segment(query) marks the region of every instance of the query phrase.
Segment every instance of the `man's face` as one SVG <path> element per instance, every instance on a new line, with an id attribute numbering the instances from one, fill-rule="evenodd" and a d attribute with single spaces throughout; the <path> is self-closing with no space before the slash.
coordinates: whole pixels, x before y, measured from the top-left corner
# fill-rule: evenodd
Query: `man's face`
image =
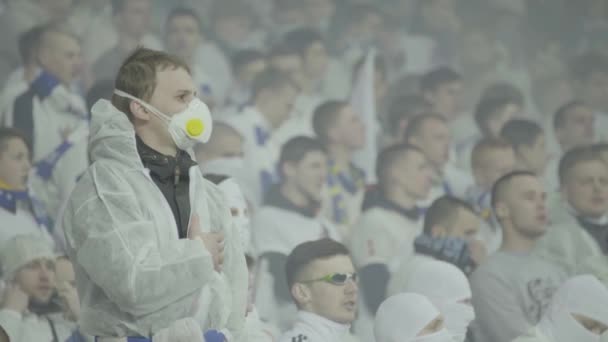
<path id="1" fill-rule="evenodd" d="M 39 55 L 41 66 L 53 75 L 58 78 L 61 83 L 68 86 L 77 78 L 81 71 L 82 65 L 82 59 L 80 46 L 77 40 L 67 35 L 59 33 L 49 33 L 42 38 L 45 40 L 42 45 Z"/>
<path id="2" fill-rule="evenodd" d="M 349 280 L 343 285 L 337 285 L 321 281 L 307 284 L 311 299 L 310 306 L 311 311 L 320 316 L 340 324 L 350 324 L 355 320 L 357 312 L 358 292 L 358 286 L 356 282 Z M 325 259 L 320 259 L 313 262 L 307 269 L 305 280 L 312 279 L 318 279 L 333 273 L 339 273 L 346 274 L 356 272 L 351 260 L 348 256 L 339 255 Z"/>
<path id="3" fill-rule="evenodd" d="M 548 157 L 547 156 L 546 142 L 544 134 L 540 134 L 532 145 L 529 146 L 523 145 L 519 147 L 517 153 L 523 164 L 527 166 L 531 172 L 533 172 L 538 175 L 543 175 L 547 162 Z"/>
<path id="4" fill-rule="evenodd" d="M 469 210 L 464 208 L 460 208 L 455 221 L 451 223 L 451 227 L 447 232 L 447 236 L 451 237 L 462 238 L 468 240 L 474 239 L 478 232 L 481 222 L 481 218 Z"/>
<path id="5" fill-rule="evenodd" d="M 502 148 L 500 149 L 493 149 L 490 151 L 486 151 L 480 168 L 476 168 L 473 172 L 477 184 L 486 189 L 490 189 L 495 182 L 501 177 L 514 170 L 515 166 L 515 156 L 513 150 L 510 148 Z"/>
<path id="6" fill-rule="evenodd" d="M 562 127 L 557 129 L 556 134 L 558 140 L 563 150 L 579 146 L 589 145 L 593 143 L 594 139 L 594 127 L 595 117 L 591 109 L 585 106 L 577 106 L 569 111 L 566 115 Z"/>
<path id="7" fill-rule="evenodd" d="M 581 95 L 588 103 L 598 110 L 608 112 L 608 72 L 594 72 L 589 78 L 589 79 L 580 86 L 579 85 L 579 90 L 582 94 Z"/>
<path id="8" fill-rule="evenodd" d="M 0 146 L 0 181 L 8 185 L 11 189 L 20 190 L 25 190 L 27 187 L 27 181 L 29 172 L 31 168 L 30 155 L 28 148 L 21 138 L 13 138 L 1 143 L 5 146 Z"/>
<path id="9" fill-rule="evenodd" d="M 568 202 L 576 211 L 579 215 L 592 218 L 599 218 L 608 212 L 608 169 L 604 163 L 598 160 L 593 160 L 580 163 L 572 168 L 566 178 L 565 184 L 562 185 L 562 192 Z"/>
<path id="10" fill-rule="evenodd" d="M 359 116 L 354 111 L 351 106 L 344 106 L 341 110 L 337 121 L 334 126 L 330 131 L 330 134 L 334 136 L 332 140 L 338 143 L 343 144 L 354 150 L 360 149 L 364 146 L 366 137 L 365 134 L 365 127 Z"/>
<path id="11" fill-rule="evenodd" d="M 55 264 L 53 260 L 45 259 L 39 259 L 31 262 L 20 269 L 16 275 L 16 281 L 23 291 L 28 295 L 30 299 L 40 304 L 44 304 L 48 303 L 55 289 Z"/>
<path id="12" fill-rule="evenodd" d="M 321 79 L 324 77 L 327 70 L 329 59 L 327 51 L 323 42 L 319 41 L 314 43 L 306 50 L 304 58 L 305 69 L 307 74 L 309 78 L 317 80 Z"/>
<path id="13" fill-rule="evenodd" d="M 123 31 L 131 36 L 141 39 L 148 32 L 149 24 L 151 17 L 151 0 L 126 0 L 124 7 L 122 12 L 118 14 L 118 18 L 122 31 Z"/>
<path id="14" fill-rule="evenodd" d="M 327 174 L 327 157 L 322 151 L 311 151 L 304 156 L 295 166 L 294 171 L 294 178 L 300 191 L 305 194 L 307 198 L 317 202 L 321 200 L 321 193 Z"/>
<path id="15" fill-rule="evenodd" d="M 191 60 L 195 54 L 197 49 L 201 43 L 202 39 L 197 21 L 192 16 L 176 16 L 167 25 L 167 29 L 166 42 L 167 50 L 180 56 L 185 57 L 186 60 Z"/>
<path id="16" fill-rule="evenodd" d="M 422 150 L 428 159 L 437 170 L 441 170 L 447 162 L 449 158 L 449 151 L 451 139 L 449 130 L 446 124 L 440 120 L 432 119 L 427 119 L 420 128 L 420 132 L 414 137 L 411 142 Z"/>
<path id="17" fill-rule="evenodd" d="M 545 233 L 547 223 L 546 196 L 542 184 L 536 177 L 528 176 L 520 176 L 511 180 L 510 186 L 506 191 L 502 204 L 507 208 L 507 219 L 512 222 L 513 228 L 519 233 L 530 238 L 536 238 L 541 236 Z"/>
<path id="18" fill-rule="evenodd" d="M 431 103 L 434 112 L 436 112 L 442 115 L 449 120 L 453 118 L 459 111 L 460 101 L 462 90 L 462 82 L 458 81 L 447 83 L 441 85 L 436 89 L 425 96 L 427 100 Z"/>
<path id="19" fill-rule="evenodd" d="M 522 109 L 518 105 L 514 104 L 509 104 L 504 106 L 500 112 L 495 115 L 488 120 L 487 125 L 488 134 L 492 137 L 496 138 L 500 138 L 500 133 L 504 125 L 509 121 L 514 118 L 518 116 Z"/>
<path id="20" fill-rule="evenodd" d="M 167 68 L 164 70 L 157 70 L 157 84 L 153 94 L 148 102 L 161 112 L 169 117 L 171 117 L 185 110 L 197 93 L 197 88 L 190 74 L 184 68 Z M 159 138 L 165 143 L 175 144 L 174 143 L 167 129 L 167 123 L 162 119 L 151 113 L 150 112 L 148 121 L 150 127 Z"/>
<path id="21" fill-rule="evenodd" d="M 396 182 L 393 186 L 399 186 L 412 198 L 417 201 L 426 199 L 432 186 L 432 181 L 434 173 L 432 166 L 424 155 L 417 151 L 409 151 L 405 156 L 395 163 L 391 172 L 392 177 Z"/>
<path id="22" fill-rule="evenodd" d="M 292 81 L 300 87 L 302 87 L 304 83 L 303 79 L 304 77 L 304 67 L 302 58 L 296 54 L 291 55 L 286 55 L 276 56 L 271 59 L 270 62 L 271 67 L 275 68 L 281 71 L 290 77 Z"/>

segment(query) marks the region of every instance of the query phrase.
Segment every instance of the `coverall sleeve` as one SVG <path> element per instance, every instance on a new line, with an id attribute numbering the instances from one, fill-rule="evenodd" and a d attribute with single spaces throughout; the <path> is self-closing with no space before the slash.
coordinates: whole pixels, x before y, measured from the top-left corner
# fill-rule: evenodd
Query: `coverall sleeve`
<path id="1" fill-rule="evenodd" d="M 141 210 L 137 197 L 126 182 L 112 179 L 104 182 L 104 188 L 100 189 L 99 182 L 92 181 L 94 191 L 86 187 L 72 195 L 69 212 L 64 218 L 64 227 L 67 240 L 72 249 L 71 256 L 96 286 L 100 287 L 108 297 L 123 311 L 139 317 L 160 311 L 167 308 L 167 317 L 177 319 L 191 309 L 176 310 L 167 306 L 179 300 L 187 304 L 186 296 L 191 296 L 193 303 L 199 290 L 213 278 L 214 270 L 212 258 L 201 240 L 178 239 L 160 242 L 164 237 L 158 236 L 152 217 Z M 100 176 L 99 171 L 93 178 Z M 111 172 L 107 177 L 114 176 Z"/>

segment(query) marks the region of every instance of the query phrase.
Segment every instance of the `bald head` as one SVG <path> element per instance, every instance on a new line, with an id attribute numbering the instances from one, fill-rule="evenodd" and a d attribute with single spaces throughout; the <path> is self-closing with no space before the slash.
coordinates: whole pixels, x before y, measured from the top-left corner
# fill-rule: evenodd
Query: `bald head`
<path id="1" fill-rule="evenodd" d="M 200 144 L 196 149 L 196 158 L 199 164 L 203 164 L 211 160 L 222 158 L 235 158 L 243 156 L 243 138 L 239 132 L 231 126 L 222 122 L 214 123 L 213 131 L 207 144 Z"/>

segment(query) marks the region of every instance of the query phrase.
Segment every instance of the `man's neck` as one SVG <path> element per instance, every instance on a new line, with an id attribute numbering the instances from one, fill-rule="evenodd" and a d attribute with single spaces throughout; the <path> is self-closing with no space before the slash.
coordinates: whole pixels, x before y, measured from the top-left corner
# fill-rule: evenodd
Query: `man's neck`
<path id="1" fill-rule="evenodd" d="M 352 164 L 353 153 L 350 148 L 346 146 L 338 144 L 330 144 L 327 146 L 329 159 L 340 169 L 347 169 Z"/>
<path id="2" fill-rule="evenodd" d="M 416 200 L 410 196 L 398 186 L 389 186 L 385 186 L 384 193 L 387 199 L 400 207 L 404 209 L 413 209 L 416 204 Z"/>
<path id="3" fill-rule="evenodd" d="M 280 190 L 281 194 L 296 206 L 301 208 L 305 208 L 310 204 L 308 199 L 305 194 L 304 194 L 298 189 L 296 185 L 290 183 L 290 182 L 286 182 L 280 186 Z"/>
<path id="4" fill-rule="evenodd" d="M 136 127 L 136 133 L 143 143 L 152 149 L 164 155 L 169 156 L 177 156 L 177 147 L 172 144 L 164 144 L 160 142 L 157 135 L 149 131 L 145 130 L 137 129 Z"/>
<path id="5" fill-rule="evenodd" d="M 526 237 L 519 233 L 514 231 L 515 229 L 510 222 L 505 222 L 507 223 L 502 223 L 503 237 L 503 242 L 501 248 L 501 250 L 508 252 L 522 253 L 526 253 L 530 252 L 534 249 L 537 239 Z"/>

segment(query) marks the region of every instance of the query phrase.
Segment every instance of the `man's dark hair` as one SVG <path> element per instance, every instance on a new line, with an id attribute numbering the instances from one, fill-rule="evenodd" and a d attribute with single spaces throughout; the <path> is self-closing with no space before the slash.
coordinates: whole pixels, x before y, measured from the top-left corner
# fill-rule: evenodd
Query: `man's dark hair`
<path id="1" fill-rule="evenodd" d="M 561 106 L 557 109 L 553 117 L 553 126 L 556 131 L 559 128 L 563 128 L 564 124 L 565 124 L 567 115 L 576 108 L 581 107 L 586 107 L 585 103 L 579 100 L 573 100 Z"/>
<path id="2" fill-rule="evenodd" d="M 36 56 L 39 45 L 41 40 L 42 34 L 46 31 L 47 27 L 46 25 L 39 25 L 41 26 L 36 26 L 25 32 L 20 35 L 18 42 L 19 54 L 23 64 L 26 65 L 36 61 Z"/>
<path id="3" fill-rule="evenodd" d="M 459 210 L 464 209 L 476 215 L 472 206 L 467 202 L 453 196 L 448 195 L 444 195 L 433 202 L 427 211 L 425 215 L 423 229 L 425 233 L 430 235 L 433 227 L 439 225 L 451 227 L 452 223 L 456 220 Z"/>
<path id="4" fill-rule="evenodd" d="M 285 163 L 297 163 L 301 161 L 308 153 L 316 151 L 320 152 L 325 153 L 324 146 L 316 139 L 305 136 L 299 136 L 291 139 L 285 143 L 282 147 L 279 160 L 278 166 L 281 173 L 282 173 L 282 169 Z"/>
<path id="5" fill-rule="evenodd" d="M 4 127 L 0 127 L 0 155 L 5 152 L 6 146 L 8 141 L 12 139 L 19 139 L 23 141 L 26 145 L 29 151 L 31 152 L 31 146 L 29 141 L 25 135 L 20 131 L 14 128 Z"/>
<path id="6" fill-rule="evenodd" d="M 513 119 L 506 123 L 501 130 L 500 134 L 501 138 L 510 143 L 512 147 L 516 150 L 522 145 L 531 146 L 535 144 L 539 136 L 543 134 L 542 127 L 537 123 L 533 121 L 524 119 Z"/>
<path id="7" fill-rule="evenodd" d="M 480 98 L 482 99 L 499 98 L 507 98 L 511 99 L 512 103 L 516 104 L 523 108 L 525 105 L 525 97 L 522 91 L 517 87 L 511 83 L 503 81 L 499 81 L 489 85 L 483 91 Z"/>
<path id="8" fill-rule="evenodd" d="M 324 43 L 322 35 L 317 31 L 313 29 L 307 28 L 299 28 L 301 29 L 296 29 L 289 32 L 284 36 L 283 40 L 285 44 L 291 46 L 294 50 L 298 52 L 300 56 L 304 57 L 308 49 L 315 43 L 319 42 Z"/>
<path id="9" fill-rule="evenodd" d="M 330 100 L 323 103 L 316 108 L 313 115 L 313 122 L 312 122 L 314 133 L 323 144 L 328 144 L 328 131 L 338 120 L 341 110 L 349 104 L 347 102 L 339 100 Z"/>
<path id="10" fill-rule="evenodd" d="M 390 184 L 386 184 L 388 171 L 393 167 L 396 162 L 405 157 L 408 153 L 413 152 L 417 152 L 423 155 L 425 154 L 417 147 L 410 144 L 404 143 L 400 143 L 388 147 L 382 150 L 378 156 L 376 164 L 376 175 L 380 189 L 382 189 Z"/>
<path id="11" fill-rule="evenodd" d="M 204 177 L 207 180 L 216 185 L 218 185 L 222 183 L 226 180 L 230 178 L 229 176 L 220 174 L 208 173 L 210 174 L 205 174 Z"/>
<path id="12" fill-rule="evenodd" d="M 301 243 L 293 249 L 287 258 L 285 265 L 285 269 L 288 287 L 290 290 L 293 285 L 299 281 L 305 281 L 310 279 L 299 279 L 302 272 L 313 262 L 317 260 L 330 258 L 336 256 L 350 256 L 349 250 L 342 244 L 331 239 L 326 238 L 318 240 Z"/>
<path id="13" fill-rule="evenodd" d="M 570 79 L 579 82 L 586 82 L 596 73 L 604 73 L 608 74 L 608 56 L 603 53 L 595 51 L 590 51 L 573 59 L 570 65 Z"/>
<path id="14" fill-rule="evenodd" d="M 476 124 L 482 133 L 487 134 L 488 130 L 488 125 L 489 121 L 498 116 L 505 107 L 512 104 L 520 106 L 520 103 L 514 102 L 512 98 L 508 97 L 497 97 L 495 98 L 482 98 L 475 108 L 474 117 Z"/>
<path id="15" fill-rule="evenodd" d="M 203 24 L 201 19 L 195 10 L 191 8 L 185 7 L 177 7 L 172 10 L 167 17 L 166 26 L 175 18 L 180 17 L 188 17 L 195 21 L 198 27 L 198 31 L 202 33 L 203 29 Z"/>
<path id="16" fill-rule="evenodd" d="M 531 177 L 538 178 L 533 172 L 527 171 L 517 170 L 519 171 L 513 171 L 499 178 L 493 185 L 491 191 L 491 205 L 494 210 L 498 202 L 504 195 L 505 190 L 510 187 L 511 182 L 516 178 L 523 177 Z"/>
<path id="17" fill-rule="evenodd" d="M 252 88 L 252 98 L 255 99 L 262 91 L 267 90 L 274 90 L 278 91 L 286 87 L 294 87 L 296 90 L 298 87 L 288 75 L 281 71 L 273 68 L 269 68 L 264 71 L 255 77 L 253 81 Z"/>
<path id="18" fill-rule="evenodd" d="M 462 81 L 462 76 L 457 72 L 451 68 L 446 66 L 442 66 L 430 71 L 423 75 L 420 81 L 420 89 L 421 93 L 432 92 L 436 91 L 439 87 L 445 84 Z"/>
<path id="19" fill-rule="evenodd" d="M 89 90 L 86 95 L 86 100 L 87 110 L 91 110 L 92 106 L 100 99 L 105 99 L 111 101 L 114 89 L 114 80 L 102 80 L 96 82 Z"/>
<path id="20" fill-rule="evenodd" d="M 581 163 L 592 161 L 598 161 L 603 162 L 599 154 L 595 152 L 595 149 L 591 146 L 582 146 L 580 147 L 576 147 L 566 152 L 562 157 L 559 162 L 558 173 L 560 184 L 565 184 L 571 173 L 571 170 Z"/>
<path id="21" fill-rule="evenodd" d="M 446 124 L 446 119 L 442 116 L 438 114 L 432 113 L 422 114 L 415 117 L 410 120 L 405 131 L 404 138 L 404 142 L 412 144 L 411 140 L 422 132 L 422 128 L 424 124 L 428 121 L 432 121 L 433 120 L 442 122 Z"/>
<path id="22" fill-rule="evenodd" d="M 389 104 L 388 111 L 388 127 L 393 135 L 397 135 L 401 127 L 401 123 L 403 120 L 407 120 L 409 125 L 409 121 L 413 118 L 428 112 L 431 110 L 431 106 L 419 95 L 408 95 L 398 97 Z"/>
<path id="23" fill-rule="evenodd" d="M 258 60 L 264 60 L 266 57 L 263 52 L 253 49 L 247 49 L 243 50 L 240 50 L 234 53 L 231 59 L 231 64 L 234 74 L 239 74 L 242 68 L 251 63 Z"/>

